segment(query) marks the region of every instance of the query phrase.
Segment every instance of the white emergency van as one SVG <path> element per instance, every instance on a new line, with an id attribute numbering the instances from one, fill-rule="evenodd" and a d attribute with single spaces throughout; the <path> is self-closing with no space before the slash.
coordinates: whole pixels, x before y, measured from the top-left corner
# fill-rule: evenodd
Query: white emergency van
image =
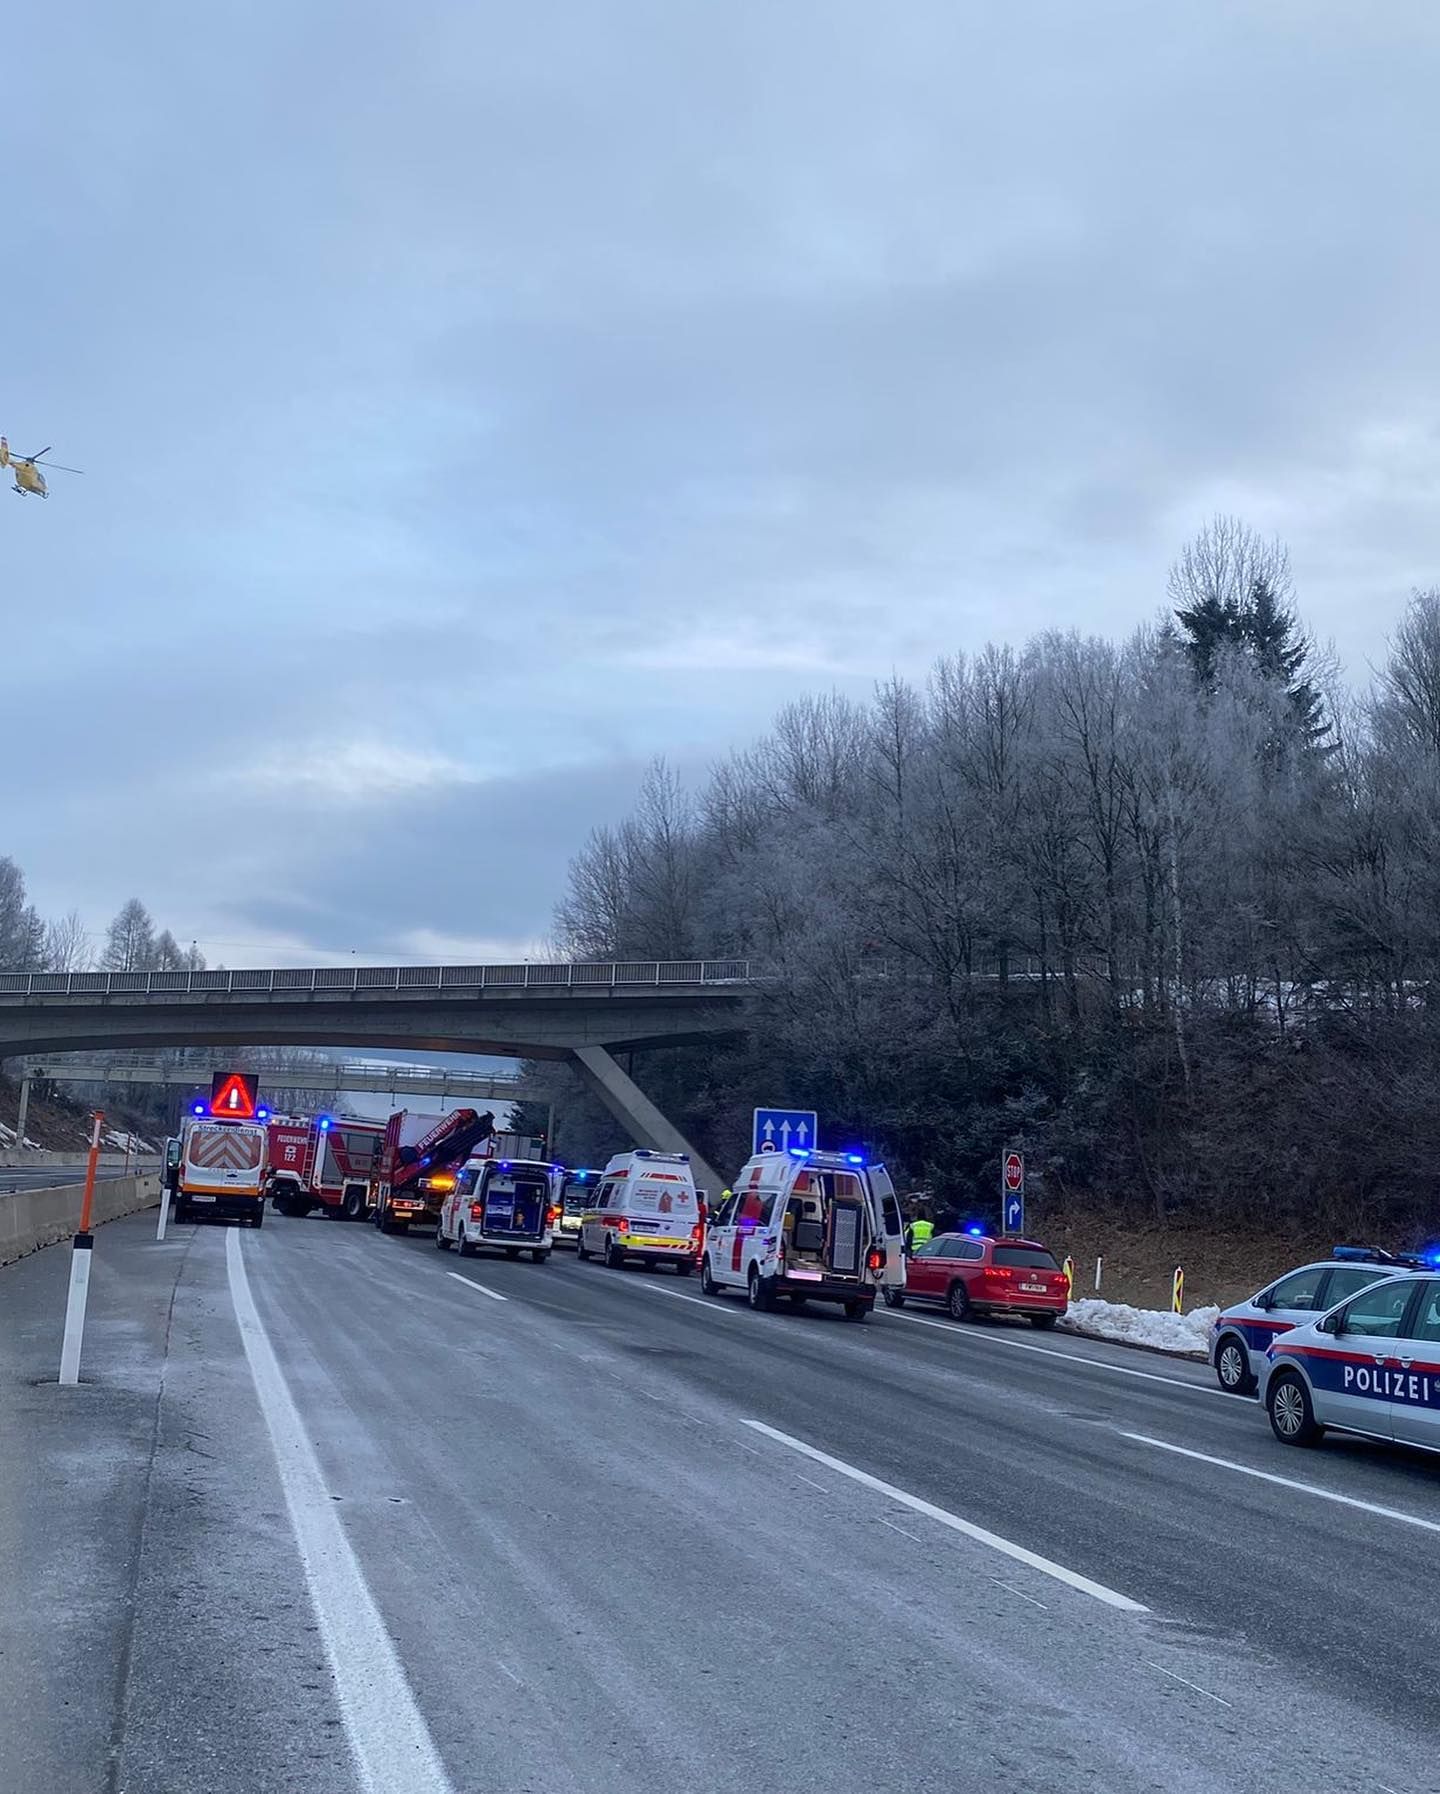
<path id="1" fill-rule="evenodd" d="M 812 1299 L 840 1304 L 848 1320 L 864 1321 L 882 1289 L 904 1287 L 903 1225 L 892 1182 L 883 1165 L 867 1165 L 862 1155 L 791 1149 L 787 1152 L 757 1152 L 745 1165 L 706 1234 L 701 1283 L 708 1294 L 743 1290 L 754 1309 L 769 1309 L 780 1296 L 800 1307 Z"/>
<path id="2" fill-rule="evenodd" d="M 443 1203 L 434 1238 L 442 1251 L 455 1244 L 461 1256 L 470 1256 L 483 1248 L 501 1250 L 514 1259 L 528 1249 L 536 1263 L 545 1263 L 551 1250 L 557 1209 L 554 1198 L 554 1169 L 548 1162 L 536 1160 L 499 1160 L 484 1158 L 465 1163 Z"/>
<path id="3" fill-rule="evenodd" d="M 700 1258 L 703 1235 L 698 1196 L 688 1156 L 639 1149 L 613 1156 L 601 1176 L 593 1204 L 582 1217 L 576 1248 L 580 1260 L 601 1256 L 607 1265 L 618 1266 L 633 1257 L 650 1268 L 661 1263 L 673 1264 L 678 1275 L 688 1276 Z"/>

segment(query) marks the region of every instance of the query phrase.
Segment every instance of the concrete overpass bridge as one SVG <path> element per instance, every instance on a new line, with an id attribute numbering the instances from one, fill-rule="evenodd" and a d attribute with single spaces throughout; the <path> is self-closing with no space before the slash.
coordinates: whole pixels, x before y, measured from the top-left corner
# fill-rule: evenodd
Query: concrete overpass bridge
<path id="1" fill-rule="evenodd" d="M 752 978 L 749 961 L 728 960 L 453 966 L 368 966 L 149 972 L 0 973 L 0 1056 L 43 1062 L 52 1076 L 67 1076 L 54 1055 L 115 1049 L 187 1046 L 331 1046 L 448 1052 L 572 1062 L 634 1139 L 659 1150 L 691 1151 L 699 1181 L 715 1191 L 722 1182 L 616 1062 L 614 1052 L 698 1043 L 741 1030 Z"/>

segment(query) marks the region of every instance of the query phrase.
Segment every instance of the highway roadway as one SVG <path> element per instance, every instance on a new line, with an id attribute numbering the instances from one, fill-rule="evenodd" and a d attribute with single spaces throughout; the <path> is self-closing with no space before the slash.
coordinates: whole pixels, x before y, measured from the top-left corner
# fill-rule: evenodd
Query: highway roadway
<path id="1" fill-rule="evenodd" d="M 1435 1742 L 1440 1476 L 1419 1455 L 1343 1442 L 1306 1455 L 1275 1446 L 1257 1406 L 1219 1395 L 1203 1367 L 1006 1325 L 967 1327 L 908 1311 L 855 1327 L 833 1313 L 757 1315 L 666 1274 L 440 1255 L 428 1239 L 271 1215 L 262 1232 L 188 1225 L 157 1246 L 151 1215 L 100 1232 L 83 1387 L 53 1386 L 66 1249 L 37 1254 L 0 1274 L 0 1422 L 17 1447 L 0 1470 L 0 1559 L 17 1570 L 0 1610 L 0 1787 L 133 1794 L 223 1794 L 302 1787 L 309 1794 L 657 1794 L 816 1789 L 1086 1790 L 1106 1794 L 1304 1787 L 1409 1794 L 1440 1788 Z"/>

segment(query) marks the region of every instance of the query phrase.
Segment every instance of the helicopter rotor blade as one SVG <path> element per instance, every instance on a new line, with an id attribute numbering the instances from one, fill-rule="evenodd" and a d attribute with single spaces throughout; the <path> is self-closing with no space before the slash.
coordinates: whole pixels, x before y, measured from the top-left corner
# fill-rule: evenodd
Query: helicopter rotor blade
<path id="1" fill-rule="evenodd" d="M 44 462 L 43 465 L 47 470 L 54 471 L 64 471 L 74 474 L 83 475 L 85 471 L 59 464 Z"/>
<path id="2" fill-rule="evenodd" d="M 50 452 L 50 445 L 48 445 L 36 454 L 24 457 L 27 461 L 33 462 Z"/>

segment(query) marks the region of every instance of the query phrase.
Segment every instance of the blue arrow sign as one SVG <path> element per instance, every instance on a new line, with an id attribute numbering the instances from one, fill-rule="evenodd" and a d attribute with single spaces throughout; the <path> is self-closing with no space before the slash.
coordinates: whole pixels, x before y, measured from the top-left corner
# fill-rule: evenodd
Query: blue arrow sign
<path id="1" fill-rule="evenodd" d="M 1024 1195 L 1012 1194 L 1004 1198 L 1004 1232 L 1008 1234 L 1021 1234 L 1024 1230 Z"/>
<path id="2" fill-rule="evenodd" d="M 752 1152 L 771 1151 L 784 1152 L 793 1149 L 814 1150 L 817 1144 L 817 1115 L 815 1111 L 756 1108 L 754 1112 L 754 1122 Z"/>

